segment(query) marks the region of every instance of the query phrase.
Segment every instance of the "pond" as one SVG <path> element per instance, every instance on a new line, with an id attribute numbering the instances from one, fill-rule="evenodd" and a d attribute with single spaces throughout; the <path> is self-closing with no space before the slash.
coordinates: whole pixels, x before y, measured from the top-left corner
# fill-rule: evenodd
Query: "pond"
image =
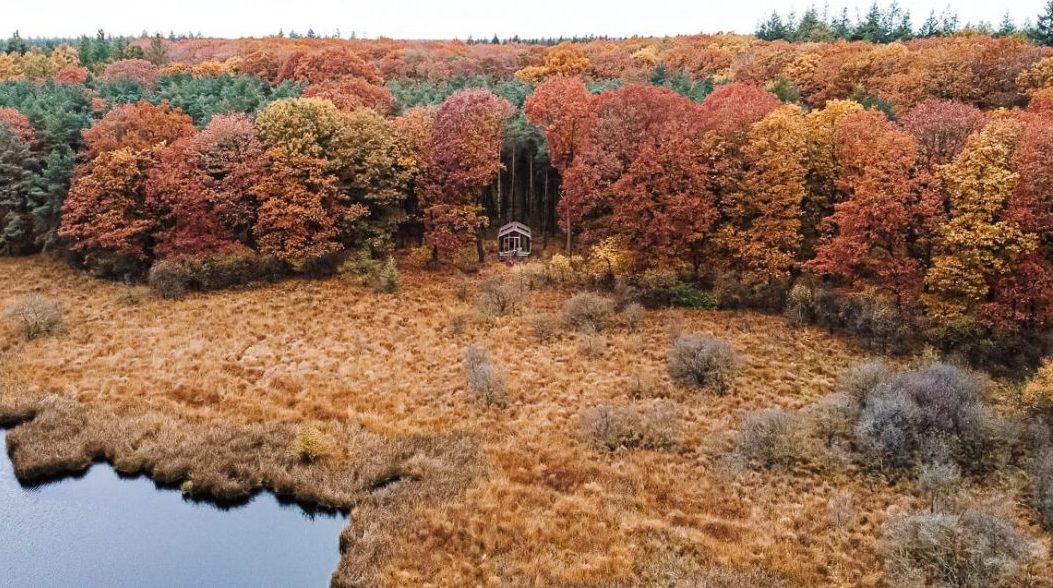
<path id="1" fill-rule="evenodd" d="M 309 513 L 298 506 L 280 503 L 273 495 L 264 493 L 242 506 L 227 509 L 183 498 L 178 490 L 160 489 L 146 477 L 120 477 L 108 464 L 95 464 L 86 474 L 32 487 L 23 486 L 16 478 L 6 452 L 5 433 L 0 433 L 0 526 L 0 585 L 25 587 L 92 586 L 120 587 L 127 586 L 327 586 L 339 559 L 339 534 L 348 521 L 345 515 L 329 513 Z"/>

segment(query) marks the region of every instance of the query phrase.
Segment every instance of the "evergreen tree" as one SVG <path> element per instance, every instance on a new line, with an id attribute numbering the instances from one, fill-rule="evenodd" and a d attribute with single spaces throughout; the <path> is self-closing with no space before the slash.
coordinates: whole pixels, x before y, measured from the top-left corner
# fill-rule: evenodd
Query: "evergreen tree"
<path id="1" fill-rule="evenodd" d="M 940 26 L 934 10 L 933 10 L 921 26 L 918 32 L 918 37 L 927 38 L 937 36 L 940 34 Z"/>
<path id="2" fill-rule="evenodd" d="M 1005 37 L 1013 35 L 1017 33 L 1017 29 L 1009 12 L 1007 10 L 996 32 L 996 36 L 1001 37 Z"/>
<path id="3" fill-rule="evenodd" d="M 1048 46 L 1053 46 L 1053 0 L 1048 0 L 1043 13 L 1039 15 L 1034 28 L 1032 32 L 1032 36 L 1037 43 Z"/>
<path id="4" fill-rule="evenodd" d="M 832 24 L 831 29 L 835 38 L 846 39 L 853 37 L 853 27 L 850 19 L 847 7 L 843 7 L 839 16 Z"/>
<path id="5" fill-rule="evenodd" d="M 787 27 L 778 11 L 773 11 L 769 19 L 761 24 L 756 32 L 756 36 L 761 40 L 772 41 L 782 39 L 786 39 L 788 35 L 788 31 Z"/>
<path id="6" fill-rule="evenodd" d="M 22 39 L 18 30 L 16 29 L 7 43 L 7 52 L 12 53 L 25 54 L 28 49 L 26 42 Z"/>

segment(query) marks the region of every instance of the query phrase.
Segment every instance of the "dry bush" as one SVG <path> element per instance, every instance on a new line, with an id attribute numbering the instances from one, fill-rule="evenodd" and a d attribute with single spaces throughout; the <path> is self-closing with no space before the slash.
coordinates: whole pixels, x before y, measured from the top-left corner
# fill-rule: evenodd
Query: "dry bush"
<path id="1" fill-rule="evenodd" d="M 563 319 L 570 328 L 585 332 L 600 332 L 609 325 L 614 309 L 613 301 L 609 299 L 591 292 L 580 292 L 567 300 L 564 304 L 562 311 Z"/>
<path id="2" fill-rule="evenodd" d="M 577 342 L 579 351 L 584 358 L 592 360 L 601 358 L 606 354 L 608 343 L 606 337 L 600 334 L 590 331 L 584 331 L 577 334 Z"/>
<path id="3" fill-rule="evenodd" d="M 891 585 L 905 586 L 926 585 L 981 588 L 1014 585 L 1028 564 L 1036 558 L 1037 545 L 1020 531 L 1005 514 L 975 507 L 958 514 L 939 512 L 921 512 L 898 517 L 891 520 L 884 526 L 880 552 Z"/>
<path id="4" fill-rule="evenodd" d="M 1048 446 L 1039 452 L 1032 467 L 1034 476 L 1034 494 L 1033 501 L 1044 527 L 1049 530 L 1053 530 L 1053 447 Z"/>
<path id="5" fill-rule="evenodd" d="M 1047 360 L 1024 388 L 1022 398 L 1027 409 L 1040 418 L 1045 420 L 1048 424 L 1053 425 L 1053 361 Z"/>
<path id="6" fill-rule="evenodd" d="M 635 400 L 652 397 L 656 395 L 658 391 L 658 386 L 654 379 L 648 374 L 637 373 L 632 376 L 627 389 L 628 397 Z"/>
<path id="7" fill-rule="evenodd" d="M 151 291 L 148 287 L 129 285 L 123 285 L 116 298 L 118 303 L 127 306 L 138 306 L 144 303 L 150 297 Z"/>
<path id="8" fill-rule="evenodd" d="M 919 470 L 918 477 L 918 486 L 921 491 L 928 495 L 930 503 L 930 511 L 935 512 L 945 498 L 957 490 L 961 483 L 961 474 L 960 469 L 953 461 L 939 460 L 933 460 L 922 465 Z"/>
<path id="9" fill-rule="evenodd" d="M 883 359 L 869 359 L 854 365 L 842 373 L 838 385 L 838 392 L 847 396 L 857 403 L 861 403 L 866 395 L 878 385 L 889 380 L 893 376 L 893 371 Z"/>
<path id="10" fill-rule="evenodd" d="M 621 314 L 623 322 L 629 330 L 634 332 L 638 330 L 646 316 L 646 311 L 643 306 L 637 303 L 630 303 L 623 309 Z"/>
<path id="11" fill-rule="evenodd" d="M 580 419 L 582 434 L 591 443 L 600 448 L 614 450 L 620 447 L 631 448 L 661 449 L 671 447 L 677 442 L 680 432 L 680 410 L 673 402 L 659 400 L 647 403 L 616 407 L 601 405 L 590 408 L 582 412 Z"/>
<path id="12" fill-rule="evenodd" d="M 40 293 L 32 293 L 15 300 L 5 309 L 5 318 L 19 330 L 27 341 L 61 332 L 64 326 L 64 315 L 60 305 L 55 299 Z"/>
<path id="13" fill-rule="evenodd" d="M 185 264 L 176 260 L 162 260 L 153 264 L 149 271 L 148 278 L 149 287 L 161 298 L 175 300 L 183 298 L 190 289 L 193 277 L 190 268 Z"/>
<path id="14" fill-rule="evenodd" d="M 516 312 L 518 306 L 526 296 L 527 291 L 519 281 L 511 278 L 501 278 L 491 277 L 484 280 L 480 286 L 480 294 L 478 305 L 482 313 L 493 316 L 502 316 Z"/>
<path id="15" fill-rule="evenodd" d="M 434 261 L 433 251 L 430 246 L 421 246 L 419 247 L 410 248 L 405 258 L 406 262 L 409 267 L 420 270 L 426 269 L 432 266 Z"/>
<path id="16" fill-rule="evenodd" d="M 465 348 L 463 363 L 468 391 L 471 397 L 487 406 L 504 406 L 507 402 L 507 392 L 503 373 L 491 360 L 486 350 L 481 344 L 474 343 Z"/>
<path id="17" fill-rule="evenodd" d="M 846 394 L 838 392 L 823 397 L 809 407 L 809 416 L 813 430 L 828 446 L 851 439 L 855 422 L 858 417 L 859 403 Z"/>
<path id="18" fill-rule="evenodd" d="M 519 282 L 524 289 L 531 290 L 541 288 L 548 285 L 551 280 L 548 269 L 545 264 L 539 261 L 527 261 L 529 262 L 516 264 L 511 271 L 513 278 Z"/>
<path id="19" fill-rule="evenodd" d="M 865 392 L 856 427 L 856 443 L 870 463 L 893 469 L 910 468 L 921 462 L 943 456 L 934 454 L 948 453 L 960 466 L 973 472 L 991 471 L 1008 459 L 1015 435 L 1011 427 L 988 408 L 983 399 L 985 383 L 976 376 L 958 367 L 940 363 L 932 363 L 913 371 L 896 373 L 882 380 Z"/>
<path id="20" fill-rule="evenodd" d="M 698 388 L 708 388 L 721 395 L 727 393 L 739 363 L 738 356 L 730 344 L 723 340 L 712 336 L 701 334 L 680 335 L 675 341 L 669 353 L 667 367 L 670 376 L 677 382 Z"/>
<path id="21" fill-rule="evenodd" d="M 557 253 L 552 256 L 547 262 L 546 267 L 549 279 L 563 286 L 576 284 L 581 281 L 581 268 L 584 262 L 582 256 L 567 256 Z"/>
<path id="22" fill-rule="evenodd" d="M 304 463 L 313 463 L 324 458 L 332 453 L 332 449 L 330 441 L 316 428 L 311 426 L 305 426 L 300 428 L 294 440 L 290 451 L 292 456 L 296 459 Z"/>
<path id="23" fill-rule="evenodd" d="M 851 526 L 856 522 L 858 515 L 856 504 L 851 494 L 843 491 L 837 493 L 827 501 L 827 514 L 830 524 L 836 528 L 843 529 Z"/>
<path id="24" fill-rule="evenodd" d="M 540 313 L 528 316 L 528 323 L 535 338 L 541 343 L 545 343 L 552 340 L 559 332 L 560 328 L 560 322 L 557 316 L 551 313 Z"/>
<path id="25" fill-rule="evenodd" d="M 463 334 L 471 326 L 474 317 L 472 313 L 467 311 L 451 311 L 448 316 L 449 329 L 452 334 L 457 335 Z"/>
<path id="26" fill-rule="evenodd" d="M 807 459 L 808 451 L 807 424 L 800 416 L 779 408 L 771 408 L 755 411 L 747 415 L 741 429 L 736 438 L 736 451 L 753 463 L 765 467 L 776 467 L 786 469 Z"/>

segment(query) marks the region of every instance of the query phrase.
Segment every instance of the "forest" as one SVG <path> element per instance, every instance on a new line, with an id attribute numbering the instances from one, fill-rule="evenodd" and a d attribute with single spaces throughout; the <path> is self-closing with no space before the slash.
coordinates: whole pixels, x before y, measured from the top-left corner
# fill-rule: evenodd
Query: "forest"
<path id="1" fill-rule="evenodd" d="M 993 36 L 971 29 L 938 29 L 903 40 L 887 37 L 898 26 L 896 7 L 857 23 L 853 39 L 878 26 L 877 40 L 788 41 L 729 35 L 530 44 L 351 40 L 276 37 L 241 40 L 85 37 L 71 44 L 28 43 L 14 35 L 0 58 L 2 184 L 0 252 L 13 256 L 58 249 L 97 275 L 140 280 L 152 268 L 193 267 L 193 259 L 230 258 L 247 274 L 333 272 L 351 253 L 383 259 L 397 247 L 411 248 L 420 263 L 478 263 L 485 232 L 513 218 L 537 227 L 546 246 L 561 245 L 569 257 L 611 256 L 609 282 L 685 281 L 713 291 L 722 306 L 788 310 L 799 318 L 854 330 L 884 347 L 914 332 L 927 342 L 993 363 L 1035 357 L 1044 346 L 1039 336 L 1053 319 L 1049 192 L 1053 165 L 1053 50 L 1017 32 Z M 809 13 L 778 27 L 835 30 Z"/>
<path id="2" fill-rule="evenodd" d="M 287 499 L 350 513 L 333 586 L 478 585 L 615 586 L 1050 586 L 1053 518 L 1053 82 L 1053 1 L 1033 21 L 963 24 L 950 10 L 916 24 L 896 3 L 855 16 L 816 10 L 764 17 L 755 33 L 623 38 L 404 40 L 284 33 L 261 38 L 220 39 L 191 34 L 93 35 L 67 39 L 10 38 L 0 44 L 0 302 L 8 304 L 0 326 L 0 423 L 18 480 L 50 479 L 108 462 L 121 474 L 144 474 L 194 500 L 246 501 L 265 489 Z M 497 264 L 497 230 L 513 220 L 533 229 L 533 252 L 523 263 Z"/>

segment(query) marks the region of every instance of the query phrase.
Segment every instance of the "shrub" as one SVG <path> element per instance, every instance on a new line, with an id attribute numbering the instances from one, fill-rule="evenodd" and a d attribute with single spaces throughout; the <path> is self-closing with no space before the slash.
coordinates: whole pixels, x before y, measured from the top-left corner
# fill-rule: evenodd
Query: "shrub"
<path id="1" fill-rule="evenodd" d="M 852 495 L 846 492 L 840 492 L 831 497 L 827 504 L 827 514 L 830 522 L 834 527 L 842 529 L 851 526 L 855 522 L 857 515 L 855 504 Z"/>
<path id="2" fill-rule="evenodd" d="M 540 288 L 548 284 L 550 280 L 548 269 L 544 263 L 537 261 L 528 261 L 530 262 L 517 264 L 512 269 L 512 274 L 519 282 L 522 288 L 529 290 Z"/>
<path id="3" fill-rule="evenodd" d="M 518 305 L 526 295 L 526 291 L 518 280 L 512 279 L 503 279 L 491 277 L 483 281 L 480 287 L 479 307 L 482 312 L 492 315 L 501 316 L 515 312 Z"/>
<path id="4" fill-rule="evenodd" d="M 674 403 L 667 401 L 654 401 L 648 403 L 617 407 L 601 405 L 584 410 L 580 418 L 582 433 L 589 442 L 602 449 L 614 450 L 620 447 L 632 448 L 660 449 L 674 446 L 680 434 L 680 411 Z"/>
<path id="5" fill-rule="evenodd" d="M 64 325 L 64 316 L 60 305 L 56 300 L 41 293 L 31 293 L 12 302 L 5 311 L 5 317 L 19 329 L 26 341 L 59 333 Z"/>
<path id="6" fill-rule="evenodd" d="M 1023 400 L 1029 411 L 1044 419 L 1049 424 L 1053 425 L 1053 361 L 1047 360 L 1038 371 L 1034 377 L 1023 390 Z"/>
<path id="7" fill-rule="evenodd" d="M 586 330 L 578 334 L 578 347 L 583 356 L 589 359 L 596 359 L 600 358 L 606 353 L 607 347 L 607 341 L 605 337 L 590 330 Z"/>
<path id="8" fill-rule="evenodd" d="M 862 402 L 867 394 L 881 383 L 889 381 L 894 373 L 882 359 L 870 359 L 852 366 L 842 374 L 838 386 L 838 391 L 858 403 Z"/>
<path id="9" fill-rule="evenodd" d="M 932 585 L 962 587 L 984 587 L 1009 585 L 1032 559 L 1035 546 L 1024 534 L 1013 525 L 1011 517 L 979 508 L 971 508 L 960 514 L 937 512 L 925 512 L 910 514 L 893 519 L 884 526 L 880 550 L 890 585 Z"/>
<path id="10" fill-rule="evenodd" d="M 118 303 L 128 306 L 138 306 L 144 303 L 150 294 L 150 289 L 146 287 L 130 285 L 127 284 L 122 286 L 117 298 Z"/>
<path id="11" fill-rule="evenodd" d="M 670 305 L 676 307 L 709 310 L 717 309 L 718 303 L 717 296 L 713 293 L 700 290 L 690 284 L 681 282 L 675 285 L 670 292 Z"/>
<path id="12" fill-rule="evenodd" d="M 330 444 L 323 434 L 315 428 L 311 426 L 306 426 L 301 428 L 295 438 L 290 452 L 293 458 L 305 463 L 313 463 L 329 455 L 331 452 Z"/>
<path id="13" fill-rule="evenodd" d="M 400 275 L 396 264 L 393 258 L 390 256 L 380 269 L 376 279 L 373 282 L 372 286 L 375 291 L 389 294 L 394 293 L 398 290 L 400 283 Z"/>
<path id="14" fill-rule="evenodd" d="M 547 342 L 554 338 L 558 332 L 560 326 L 558 318 L 554 315 L 550 313 L 543 313 L 530 316 L 528 320 L 531 330 L 538 342 L 543 343 Z"/>
<path id="15" fill-rule="evenodd" d="M 418 246 L 410 249 L 406 257 L 406 261 L 410 267 L 417 269 L 425 269 L 431 266 L 434 258 L 432 248 L 428 246 Z"/>
<path id="16" fill-rule="evenodd" d="M 464 311 L 454 311 L 449 314 L 449 327 L 452 334 L 457 335 L 461 334 L 467 330 L 472 321 L 472 314 Z"/>
<path id="17" fill-rule="evenodd" d="M 191 287 L 192 276 L 189 267 L 183 262 L 176 260 L 162 260 L 153 264 L 148 275 L 148 285 L 159 297 L 171 300 L 183 298 Z"/>
<path id="18" fill-rule="evenodd" d="M 824 440 L 828 446 L 839 440 L 846 440 L 851 438 L 853 427 L 859 411 L 859 405 L 857 401 L 843 393 L 835 393 L 823 397 L 812 406 L 809 411 L 813 428 L 817 435 Z"/>
<path id="19" fill-rule="evenodd" d="M 933 447 L 940 446 L 962 467 L 978 472 L 989 470 L 1006 457 L 1012 441 L 1008 427 L 993 415 L 983 402 L 982 396 L 984 384 L 973 375 L 958 367 L 940 363 L 933 363 L 916 370 L 892 375 L 866 391 L 856 427 L 856 444 L 872 463 L 894 468 L 910 468 L 922 458 L 933 458 Z"/>
<path id="20" fill-rule="evenodd" d="M 487 406 L 504 406 L 507 401 L 507 394 L 503 373 L 492 363 L 486 350 L 481 344 L 476 343 L 468 346 L 465 350 L 463 363 L 469 395 Z"/>
<path id="21" fill-rule="evenodd" d="M 736 352 L 726 341 L 709 335 L 692 334 L 678 336 L 669 354 L 667 368 L 670 375 L 675 381 L 698 388 L 710 388 L 718 394 L 725 394 L 728 390 L 739 362 Z"/>
<path id="22" fill-rule="evenodd" d="M 631 331 L 636 331 L 646 316 L 646 311 L 643 306 L 637 303 L 631 303 L 622 310 L 622 318 L 627 328 Z"/>
<path id="23" fill-rule="evenodd" d="M 1045 529 L 1053 530 L 1053 447 L 1048 447 L 1040 451 L 1033 466 L 1035 488 L 1033 501 Z"/>
<path id="24" fill-rule="evenodd" d="M 717 277 L 714 284 L 714 296 L 720 307 L 725 308 L 755 308 L 769 310 L 777 310 L 783 306 L 788 284 L 763 281 L 733 272 L 724 272 Z"/>
<path id="25" fill-rule="evenodd" d="M 580 281 L 579 275 L 581 267 L 583 263 L 583 258 L 579 256 L 567 256 L 557 253 L 552 256 L 546 264 L 549 277 L 554 281 L 562 285 L 567 285 L 576 283 Z"/>
<path id="26" fill-rule="evenodd" d="M 590 292 L 581 292 L 571 297 L 565 302 L 562 312 L 563 318 L 567 325 L 580 331 L 597 332 L 602 331 L 609 323 L 614 310 L 614 305 L 612 301 L 606 298 Z"/>
<path id="27" fill-rule="evenodd" d="M 618 279 L 629 274 L 633 266 L 634 260 L 634 254 L 621 237 L 606 237 L 590 249 L 587 265 L 587 271 L 590 278 L 598 282 L 612 284 Z"/>
<path id="28" fill-rule="evenodd" d="M 954 462 L 941 459 L 935 459 L 922 465 L 918 475 L 918 487 L 930 497 L 930 511 L 935 512 L 938 504 L 943 498 L 951 493 L 961 484 L 960 468 Z"/>
<path id="29" fill-rule="evenodd" d="M 805 423 L 798 415 L 778 408 L 770 408 L 752 412 L 748 414 L 736 440 L 736 450 L 753 463 L 766 467 L 774 467 L 789 468 L 806 458 L 807 448 L 807 437 Z"/>

